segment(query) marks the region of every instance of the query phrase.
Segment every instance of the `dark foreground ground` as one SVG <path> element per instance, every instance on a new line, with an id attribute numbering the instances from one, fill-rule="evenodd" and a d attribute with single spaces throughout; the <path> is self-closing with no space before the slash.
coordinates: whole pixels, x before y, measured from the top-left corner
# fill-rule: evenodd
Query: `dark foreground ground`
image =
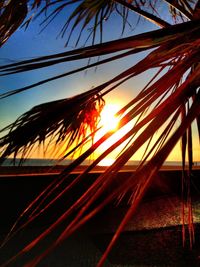
<path id="1" fill-rule="evenodd" d="M 182 241 L 181 210 L 181 171 L 178 168 L 174 169 L 167 169 L 160 171 L 133 218 L 127 225 L 109 256 L 105 266 L 122 267 L 120 266 L 133 267 L 162 267 L 166 266 L 173 267 L 191 267 L 200 266 L 200 172 L 198 169 L 194 170 L 192 178 L 192 189 L 195 232 L 195 243 L 192 250 L 190 249 L 189 242 L 189 236 L 186 229 L 186 244 L 183 248 Z M 42 267 L 91 267 L 95 266 L 101 256 L 114 232 L 128 207 L 126 202 L 122 202 L 120 206 L 111 205 L 89 223 L 67 240 L 61 246 L 56 249 L 37 266 Z M 53 180 L 56 179 L 59 168 L 47 174 L 47 169 L 40 170 L 34 169 L 24 169 L 23 174 L 15 170 L 1 169 L 0 184 L 0 238 L 3 239 L 10 228 L 21 212 L 34 197 Z M 44 217 L 39 220 L 22 232 L 12 241 L 8 245 L 1 249 L 0 256 L 0 265 L 21 247 L 36 236 L 46 228 L 70 203 L 76 195 L 81 193 L 86 188 L 87 180 L 85 184 L 81 184 L 67 199 L 65 198 Z M 58 229 L 55 233 L 47 238 L 44 243 L 33 252 L 36 255 L 47 247 L 62 229 Z M 119 180 L 127 178 L 133 170 L 125 169 L 118 174 Z M 95 179 L 103 169 L 99 168 L 96 172 L 89 174 L 88 179 Z M 19 267 L 24 266 L 24 257 L 17 262 L 8 266 Z M 73 179 L 80 170 L 77 170 L 69 179 Z M 27 258 L 31 258 L 31 253 Z"/>

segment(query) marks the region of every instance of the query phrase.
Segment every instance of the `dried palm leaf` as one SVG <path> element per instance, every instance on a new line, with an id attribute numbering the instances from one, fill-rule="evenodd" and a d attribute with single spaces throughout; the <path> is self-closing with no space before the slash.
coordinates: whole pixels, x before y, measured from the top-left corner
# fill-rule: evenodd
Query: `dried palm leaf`
<path id="1" fill-rule="evenodd" d="M 18 2 L 11 0 L 13 1 L 9 1 L 8 4 L 4 1 L 5 2 L 0 8 L 1 8 L 0 19 L 0 46 L 2 46 L 7 40 L 18 28 L 22 23 L 27 15 L 27 0 L 20 1 L 16 1 Z M 3 12 L 2 10 L 3 8 Z"/>
<path id="2" fill-rule="evenodd" d="M 9 131 L 4 137 L 0 138 L 0 145 L 2 149 L 1 159 L 1 163 L 9 156 L 14 154 L 14 159 L 17 154 L 21 154 L 22 161 L 32 150 L 35 144 L 39 145 L 49 141 L 48 145 L 54 144 L 55 146 L 66 147 L 66 149 L 74 144 L 74 142 L 84 140 L 88 129 L 92 132 L 94 132 L 99 121 L 101 111 L 104 105 L 104 101 L 99 94 L 89 92 L 70 98 L 50 102 L 36 106 L 21 116 L 13 123 L 2 130 L 3 131 Z"/>
<path id="3" fill-rule="evenodd" d="M 168 27 L 169 23 L 155 15 L 156 7 L 154 1 L 130 1 L 118 0 L 114 1 L 108 0 L 95 1 L 87 0 L 77 0 L 73 1 L 69 0 L 59 0 L 53 1 L 47 0 L 43 1 L 39 0 L 30 1 L 30 0 L 17 1 L 11 0 L 13 1 L 2 1 L 0 7 L 0 45 L 3 45 L 6 41 L 16 30 L 23 23 L 26 29 L 32 21 L 39 16 L 45 14 L 46 17 L 42 24 L 44 28 L 64 10 L 68 10 L 69 6 L 73 9 L 72 13 L 66 20 L 60 34 L 63 37 L 68 29 L 71 29 L 68 35 L 68 43 L 75 29 L 80 25 L 81 27 L 76 43 L 78 43 L 84 30 L 89 27 L 92 30 L 88 37 L 92 36 L 92 45 L 95 42 L 97 33 L 99 27 L 100 41 L 102 43 L 103 25 L 110 17 L 113 12 L 115 12 L 122 17 L 122 33 L 127 23 L 128 12 L 131 11 L 162 27 Z M 175 17 L 184 15 L 191 20 L 194 11 L 197 10 L 191 1 L 168 1 L 164 0 L 168 3 L 173 16 Z M 197 19 L 197 11 L 195 16 Z"/>
<path id="4" fill-rule="evenodd" d="M 134 48 L 129 50 L 129 51 L 96 63 L 92 64 L 93 66 L 105 63 L 126 56 L 158 46 L 156 50 L 150 53 L 148 57 L 126 71 L 118 75 L 109 81 L 108 81 L 94 89 L 99 92 L 112 84 L 124 79 L 128 79 L 145 71 L 152 68 L 159 67 L 160 64 L 171 65 L 170 60 L 168 63 L 167 61 L 190 52 L 194 43 L 198 46 L 199 40 L 198 41 L 199 31 L 199 22 L 188 22 L 183 24 L 171 27 L 169 28 L 172 30 L 167 29 L 159 30 L 123 39 L 122 40 L 109 42 L 103 45 L 97 45 L 92 48 L 92 47 L 85 48 L 56 55 L 49 56 L 7 65 L 0 67 L 0 71 L 5 72 L 3 75 L 35 69 L 52 65 L 53 64 L 57 64 L 64 61 L 72 60 L 76 60 L 109 53 L 113 53 L 121 49 Z M 18 89 L 12 90 L 0 95 L 0 99 L 29 89 L 48 82 L 77 72 L 92 66 L 90 65 L 47 79 Z M 192 60 L 188 69 L 193 65 Z M 170 45 L 173 41 L 173 46 Z M 177 33 L 181 30 L 181 33 Z M 59 59 L 54 59 L 56 57 Z"/>

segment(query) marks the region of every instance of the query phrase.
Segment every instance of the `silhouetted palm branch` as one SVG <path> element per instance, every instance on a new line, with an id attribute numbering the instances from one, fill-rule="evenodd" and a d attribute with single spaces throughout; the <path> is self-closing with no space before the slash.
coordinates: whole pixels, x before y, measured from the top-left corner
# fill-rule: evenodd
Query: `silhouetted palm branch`
<path id="1" fill-rule="evenodd" d="M 65 147 L 65 151 L 72 146 L 76 140 L 80 141 L 85 139 L 89 129 L 92 134 L 96 130 L 99 120 L 101 111 L 104 105 L 104 101 L 98 93 L 87 92 L 87 93 L 73 97 L 72 98 L 59 100 L 43 104 L 36 106 L 21 116 L 12 124 L 3 129 L 2 131 L 8 131 L 7 137 L 0 138 L 0 146 L 5 147 L 1 157 L 1 163 L 9 156 L 14 153 L 14 158 L 19 154 L 21 154 L 22 160 L 28 156 L 36 143 L 45 145 L 45 140 L 48 144 L 48 148 L 52 149 L 52 144 L 56 147 L 60 148 Z M 56 156 L 55 149 L 51 156 Z M 51 117 L 51 120 L 46 119 Z"/>

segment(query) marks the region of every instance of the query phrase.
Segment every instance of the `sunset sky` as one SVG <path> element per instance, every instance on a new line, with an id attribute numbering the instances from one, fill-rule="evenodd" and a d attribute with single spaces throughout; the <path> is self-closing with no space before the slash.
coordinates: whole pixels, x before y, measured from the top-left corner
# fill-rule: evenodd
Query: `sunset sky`
<path id="1" fill-rule="evenodd" d="M 19 116 L 34 106 L 42 103 L 71 96 L 86 91 L 92 87 L 100 84 L 108 80 L 127 68 L 142 57 L 142 55 L 136 55 L 111 63 L 98 67 L 97 72 L 93 69 L 87 71 L 87 73 L 80 73 L 60 79 L 39 87 L 37 87 L 23 93 L 1 100 L 0 109 L 1 118 L 0 123 L 0 128 L 4 127 L 15 120 Z M 62 14 L 46 29 L 39 34 L 40 30 L 40 18 L 31 24 L 27 30 L 22 29 L 18 29 L 15 33 L 0 50 L 0 64 L 7 64 L 12 61 L 25 59 L 37 56 L 51 54 L 73 49 L 76 36 L 76 32 L 67 48 L 64 47 L 66 39 L 56 38 L 57 35 L 62 26 L 64 14 Z M 1 87 L 2 93 L 10 89 L 15 89 L 49 77 L 58 74 L 65 72 L 78 66 L 83 66 L 86 61 L 79 62 L 70 62 L 57 65 L 50 68 L 46 68 L 21 74 L 3 77 L 0 78 L 1 82 Z M 139 76 L 123 84 L 106 98 L 108 104 L 114 105 L 120 108 L 134 97 L 149 79 L 150 74 L 146 73 L 143 77 Z M 106 21 L 104 33 L 104 41 L 112 39 L 117 39 L 121 37 L 121 30 L 119 27 L 121 20 L 118 16 L 113 15 L 112 21 Z M 152 24 L 142 21 L 132 31 L 128 26 L 125 32 L 124 37 L 136 34 L 140 32 L 156 29 Z M 168 159 L 176 161 L 181 160 L 180 155 L 180 144 L 178 144 L 176 149 Z M 194 160 L 199 161 L 200 155 L 199 146 L 195 146 L 198 148 L 194 149 Z M 137 22 L 136 16 L 130 16 L 130 20 Z M 87 30 L 82 39 L 82 44 L 86 38 Z M 35 152 L 32 156 L 35 157 L 42 156 Z M 194 139 L 194 144 L 198 142 L 197 134 Z M 115 157 L 116 151 L 110 157 Z M 140 156 L 138 153 L 138 158 L 133 158 L 138 160 Z"/>

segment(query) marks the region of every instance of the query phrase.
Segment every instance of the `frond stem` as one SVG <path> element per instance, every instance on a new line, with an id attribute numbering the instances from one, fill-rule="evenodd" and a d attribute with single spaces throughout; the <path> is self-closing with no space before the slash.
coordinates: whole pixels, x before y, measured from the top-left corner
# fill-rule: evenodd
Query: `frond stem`
<path id="1" fill-rule="evenodd" d="M 177 0 L 176 2 L 173 0 L 165 0 L 165 2 L 166 2 L 170 5 L 176 9 L 187 18 L 191 20 L 193 16 L 191 16 L 193 15 L 177 3 Z"/>
<path id="2" fill-rule="evenodd" d="M 164 28 L 170 26 L 170 24 L 169 23 L 154 15 L 143 10 L 138 7 L 136 7 L 129 3 L 124 1 L 125 0 L 114 0 L 115 2 L 120 4 L 124 6 L 138 14 L 146 19 L 151 22 L 162 28 Z"/>

